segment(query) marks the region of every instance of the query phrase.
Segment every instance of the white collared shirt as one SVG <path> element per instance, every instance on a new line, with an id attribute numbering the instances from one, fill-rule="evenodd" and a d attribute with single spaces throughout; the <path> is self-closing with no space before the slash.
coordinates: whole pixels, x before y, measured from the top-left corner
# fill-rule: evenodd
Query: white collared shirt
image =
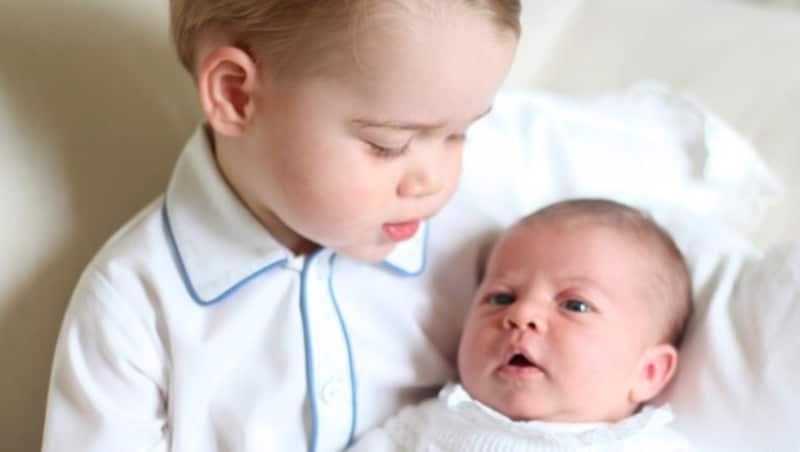
<path id="1" fill-rule="evenodd" d="M 85 270 L 65 317 L 54 362 L 45 432 L 44 451 L 86 451 L 147 450 L 159 444 L 177 452 L 232 451 L 333 451 L 343 449 L 356 434 L 377 425 L 402 406 L 429 396 L 454 374 L 453 364 L 460 327 L 474 284 L 468 281 L 479 249 L 451 246 L 460 253 L 437 252 L 443 259 L 426 261 L 427 237 L 448 236 L 469 226 L 434 227 L 426 222 L 414 238 L 401 244 L 382 264 L 363 263 L 323 249 L 307 257 L 296 256 L 274 240 L 232 193 L 218 171 L 206 135 L 201 127 L 191 139 L 178 162 L 165 196 L 151 204 L 111 239 Z M 439 270 L 445 266 L 462 278 L 444 278 Z"/>

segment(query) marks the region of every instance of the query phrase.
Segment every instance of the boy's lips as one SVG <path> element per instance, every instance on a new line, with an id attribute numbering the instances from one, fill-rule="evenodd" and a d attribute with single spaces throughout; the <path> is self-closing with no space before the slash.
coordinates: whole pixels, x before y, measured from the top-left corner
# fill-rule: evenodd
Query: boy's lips
<path id="1" fill-rule="evenodd" d="M 396 223 L 385 223 L 383 226 L 384 233 L 393 241 L 404 241 L 414 236 L 419 228 L 420 220 L 416 220 Z"/>

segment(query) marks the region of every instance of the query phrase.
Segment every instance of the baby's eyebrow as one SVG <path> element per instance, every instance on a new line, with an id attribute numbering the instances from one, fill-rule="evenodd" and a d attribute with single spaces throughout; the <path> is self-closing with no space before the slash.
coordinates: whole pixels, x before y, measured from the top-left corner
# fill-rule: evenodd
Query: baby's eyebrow
<path id="1" fill-rule="evenodd" d="M 387 128 L 405 130 L 432 130 L 444 127 L 445 123 L 443 122 L 431 123 L 408 121 L 385 121 L 360 118 L 352 121 L 354 125 L 362 127 L 368 127 Z M 470 123 L 474 122 L 487 115 L 492 111 L 492 105 L 489 108 L 471 120 Z"/>

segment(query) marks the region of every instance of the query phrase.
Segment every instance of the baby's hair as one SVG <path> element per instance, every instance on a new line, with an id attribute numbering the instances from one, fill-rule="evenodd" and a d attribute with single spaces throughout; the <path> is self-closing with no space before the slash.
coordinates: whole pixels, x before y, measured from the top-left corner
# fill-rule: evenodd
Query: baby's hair
<path id="1" fill-rule="evenodd" d="M 333 47 L 351 42 L 356 25 L 371 13 L 384 6 L 392 6 L 408 9 L 409 0 L 170 0 L 171 30 L 180 61 L 191 74 L 196 73 L 196 57 L 201 40 L 212 34 L 221 36 L 229 43 L 249 52 L 258 61 L 256 55 L 268 61 L 272 70 L 277 74 L 288 75 L 307 70 Z M 520 34 L 520 0 L 414 0 L 426 7 L 455 5 L 462 4 L 485 14 L 502 29 Z"/>
<path id="2" fill-rule="evenodd" d="M 658 310 L 662 312 L 665 319 L 662 340 L 678 347 L 682 341 L 687 324 L 693 309 L 693 301 L 689 271 L 683 255 L 670 235 L 646 213 L 638 209 L 611 200 L 582 198 L 562 201 L 547 206 L 523 218 L 517 225 L 524 225 L 545 220 L 565 221 L 569 224 L 583 224 L 607 226 L 622 231 L 629 237 L 646 247 L 657 265 L 654 277 L 654 288 L 660 299 Z"/>

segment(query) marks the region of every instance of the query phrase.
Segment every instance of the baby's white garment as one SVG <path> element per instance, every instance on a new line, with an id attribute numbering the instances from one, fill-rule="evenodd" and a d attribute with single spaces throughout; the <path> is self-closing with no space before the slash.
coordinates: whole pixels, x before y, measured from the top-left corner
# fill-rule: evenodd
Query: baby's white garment
<path id="1" fill-rule="evenodd" d="M 669 408 L 645 406 L 640 412 L 617 423 L 563 423 L 536 421 L 520 422 L 512 420 L 470 397 L 461 385 L 452 383 L 444 387 L 437 398 L 404 409 L 381 428 L 367 433 L 349 452 L 501 452 L 602 452 L 676 452 L 692 450 L 687 441 L 668 427 L 674 416 Z"/>

